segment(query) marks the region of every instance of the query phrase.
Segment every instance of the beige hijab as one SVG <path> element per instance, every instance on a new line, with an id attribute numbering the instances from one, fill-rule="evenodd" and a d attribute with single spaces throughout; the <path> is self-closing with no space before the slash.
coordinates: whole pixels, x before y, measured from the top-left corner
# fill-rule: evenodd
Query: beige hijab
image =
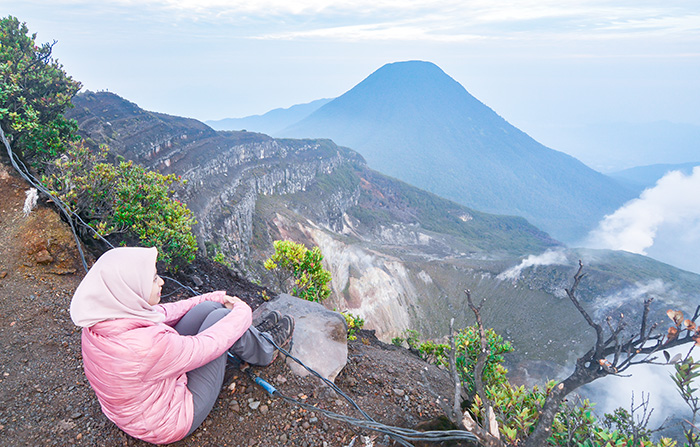
<path id="1" fill-rule="evenodd" d="M 89 327 L 101 321 L 122 318 L 137 318 L 157 322 L 164 321 L 164 315 L 154 309 L 148 302 L 156 272 L 157 248 L 120 247 L 108 251 L 102 255 L 88 272 L 76 290 L 70 306 L 71 317 L 76 326 Z"/>

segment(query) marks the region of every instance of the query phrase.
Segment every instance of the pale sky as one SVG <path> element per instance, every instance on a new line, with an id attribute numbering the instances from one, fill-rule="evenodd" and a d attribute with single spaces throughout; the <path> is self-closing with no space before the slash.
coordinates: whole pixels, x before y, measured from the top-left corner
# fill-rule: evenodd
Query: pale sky
<path id="1" fill-rule="evenodd" d="M 414 59 L 434 62 L 499 115 L 551 147 L 551 132 L 580 124 L 615 122 L 641 123 L 663 121 L 700 125 L 700 3 L 696 0 L 424 0 L 362 0 L 344 1 L 310 0 L 98 0 L 0 0 L 0 10 L 24 20 L 40 42 L 58 40 L 54 52 L 68 73 L 91 90 L 108 89 L 149 110 L 206 120 L 261 114 L 271 109 L 341 95 L 385 63 Z"/>

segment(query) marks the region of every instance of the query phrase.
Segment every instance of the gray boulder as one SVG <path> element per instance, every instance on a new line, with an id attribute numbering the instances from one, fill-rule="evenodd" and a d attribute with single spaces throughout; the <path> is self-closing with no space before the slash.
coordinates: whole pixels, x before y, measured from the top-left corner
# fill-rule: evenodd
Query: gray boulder
<path id="1" fill-rule="evenodd" d="M 295 357 L 327 379 L 333 381 L 347 363 L 347 326 L 344 318 L 340 313 L 329 310 L 318 303 L 303 300 L 287 294 L 282 294 L 260 306 L 253 314 L 253 318 L 257 319 L 269 311 L 276 310 L 282 314 L 291 315 L 295 321 L 295 328 L 291 343 L 291 355 Z M 295 374 L 303 377 L 310 374 L 307 370 L 292 359 L 287 358 L 287 363 Z"/>

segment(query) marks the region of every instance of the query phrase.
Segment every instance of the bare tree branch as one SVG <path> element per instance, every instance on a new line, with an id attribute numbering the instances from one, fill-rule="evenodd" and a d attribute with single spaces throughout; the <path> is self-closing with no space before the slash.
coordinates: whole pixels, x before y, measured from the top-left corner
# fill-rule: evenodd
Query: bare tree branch
<path id="1" fill-rule="evenodd" d="M 570 289 L 566 289 L 566 293 L 578 311 L 596 334 L 595 345 L 583 355 L 577 359 L 573 373 L 551 390 L 547 397 L 534 430 L 524 443 L 523 447 L 538 447 L 545 444 L 547 439 L 551 434 L 551 428 L 554 418 L 566 396 L 575 389 L 608 375 L 618 375 L 633 365 L 654 363 L 657 358 L 653 355 L 660 350 L 696 341 L 698 336 L 689 329 L 682 329 L 679 322 L 675 321 L 677 329 L 674 338 L 667 337 L 662 334 L 651 335 L 658 325 L 654 324 L 649 327 L 648 322 L 652 297 L 643 302 L 643 309 L 639 332 L 624 340 L 619 339 L 625 326 L 622 315 L 615 326 L 609 317 L 606 324 L 611 334 L 606 340 L 603 327 L 592 319 L 580 303 L 576 295 L 576 290 L 584 276 L 582 272 L 583 264 L 579 260 L 579 267 L 574 277 L 574 281 Z M 698 306 L 692 319 L 693 323 L 700 314 L 700 306 Z M 681 336 L 684 330 L 686 336 Z"/>
<path id="2" fill-rule="evenodd" d="M 482 423 L 489 428 L 485 430 L 477 425 L 478 431 L 474 429 L 474 434 L 481 439 L 483 444 L 487 446 L 504 446 L 503 442 L 501 441 L 498 427 L 493 409 L 493 405 L 487 397 L 483 381 L 483 371 L 490 352 L 486 335 L 480 312 L 481 308 L 485 301 L 485 297 L 477 307 L 472 300 L 470 290 L 466 289 L 465 292 L 468 304 L 475 316 L 479 333 L 480 345 L 480 352 L 475 367 L 474 373 L 475 391 L 482 403 L 484 411 Z"/>
<path id="3" fill-rule="evenodd" d="M 456 365 L 456 346 L 454 338 L 454 318 L 451 318 L 450 323 L 450 333 L 449 337 L 450 349 L 449 362 L 450 370 L 455 386 L 453 406 L 451 419 L 458 427 L 463 426 L 462 420 L 461 401 L 461 396 L 462 390 L 461 381 Z"/>

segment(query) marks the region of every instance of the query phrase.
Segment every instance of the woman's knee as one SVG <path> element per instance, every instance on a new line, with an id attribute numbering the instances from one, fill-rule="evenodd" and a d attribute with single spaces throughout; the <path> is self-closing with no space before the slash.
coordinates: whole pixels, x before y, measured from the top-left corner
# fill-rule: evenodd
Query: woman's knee
<path id="1" fill-rule="evenodd" d="M 230 310 L 222 306 L 210 312 L 204 320 L 198 332 L 200 332 L 210 327 L 220 320 L 224 318 L 230 311 Z"/>
<path id="2" fill-rule="evenodd" d="M 223 304 L 213 301 L 205 301 L 198 304 L 192 308 L 189 312 L 193 312 L 196 308 L 201 312 L 209 313 L 218 309 L 224 308 Z"/>
<path id="3" fill-rule="evenodd" d="M 194 335 L 201 331 L 200 327 L 210 314 L 219 310 L 226 310 L 221 303 L 210 301 L 206 301 L 196 305 L 186 313 L 174 327 L 180 335 Z"/>

